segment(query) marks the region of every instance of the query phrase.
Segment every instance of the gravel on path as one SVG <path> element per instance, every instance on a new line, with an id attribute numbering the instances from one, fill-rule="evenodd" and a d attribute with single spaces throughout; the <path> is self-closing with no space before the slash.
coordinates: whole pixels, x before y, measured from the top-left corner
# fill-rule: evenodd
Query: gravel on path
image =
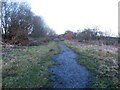
<path id="1" fill-rule="evenodd" d="M 59 62 L 60 64 L 52 66 L 49 70 L 50 74 L 50 80 L 53 84 L 54 88 L 89 88 L 91 82 L 92 76 L 92 75 L 85 67 L 81 65 L 76 62 L 77 58 L 77 54 L 71 50 L 71 49 L 66 46 L 61 42 L 59 42 L 58 46 L 63 52 L 60 54 L 54 55 L 52 58 L 52 60 Z"/>

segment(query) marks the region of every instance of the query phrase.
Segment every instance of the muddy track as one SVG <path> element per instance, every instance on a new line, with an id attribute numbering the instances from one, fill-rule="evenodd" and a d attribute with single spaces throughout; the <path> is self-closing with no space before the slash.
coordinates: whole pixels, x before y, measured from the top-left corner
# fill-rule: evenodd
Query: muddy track
<path id="1" fill-rule="evenodd" d="M 83 66 L 79 64 L 76 62 L 77 58 L 77 54 L 71 50 L 71 49 L 66 46 L 61 42 L 60 41 L 58 45 L 59 47 L 63 52 L 60 54 L 56 55 L 52 57 L 52 60 L 59 62 L 61 64 L 55 65 L 49 69 L 50 75 L 50 80 L 53 84 L 55 89 L 56 88 L 89 88 L 91 83 L 90 84 L 91 80 L 92 74 Z"/>

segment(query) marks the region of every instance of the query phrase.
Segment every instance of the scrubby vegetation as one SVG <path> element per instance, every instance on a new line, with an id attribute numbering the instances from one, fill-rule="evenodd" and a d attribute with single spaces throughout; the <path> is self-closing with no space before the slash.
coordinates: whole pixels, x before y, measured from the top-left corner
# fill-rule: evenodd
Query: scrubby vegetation
<path id="1" fill-rule="evenodd" d="M 78 62 L 79 63 L 83 65 L 88 69 L 95 74 L 95 78 L 93 80 L 93 85 L 90 87 L 97 88 L 119 88 L 120 86 L 120 84 L 118 78 L 119 77 L 118 72 L 118 56 L 117 47 L 113 46 L 108 46 L 104 45 L 100 46 L 98 45 L 94 45 L 82 43 L 77 42 L 65 41 L 65 44 L 73 49 L 78 53 L 79 53 Z"/>
<path id="2" fill-rule="evenodd" d="M 3 80 L 2 84 L 3 88 L 35 88 L 46 87 L 50 87 L 53 85 L 49 82 L 48 78 L 49 76 L 48 69 L 51 65 L 55 64 L 50 58 L 51 56 L 58 53 L 59 51 L 57 47 L 55 42 L 51 42 L 45 45 L 35 46 L 26 47 L 22 47 L 14 49 L 12 49 L 6 52 L 4 50 L 5 55 L 3 56 L 2 69 L 2 80 Z M 52 52 L 51 50 L 52 48 Z"/>
<path id="3" fill-rule="evenodd" d="M 38 16 L 33 13 L 30 6 L 27 2 L 21 1 L 22 2 L 16 1 L 14 2 L 11 0 L 5 2 L 1 2 L 1 27 L 0 32 L 2 36 L 2 42 L 11 44 L 22 45 L 29 45 L 31 37 L 32 38 L 43 38 L 48 37 L 55 34 L 55 32 L 51 29 L 49 27 L 44 21 L 41 16 Z"/>

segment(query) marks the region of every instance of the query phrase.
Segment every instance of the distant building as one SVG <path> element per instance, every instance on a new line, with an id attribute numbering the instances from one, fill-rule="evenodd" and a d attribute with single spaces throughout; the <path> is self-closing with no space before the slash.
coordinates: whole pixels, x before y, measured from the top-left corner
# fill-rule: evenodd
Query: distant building
<path id="1" fill-rule="evenodd" d="M 72 40 L 73 38 L 73 32 L 71 31 L 66 31 L 65 35 L 65 39 L 68 40 Z"/>

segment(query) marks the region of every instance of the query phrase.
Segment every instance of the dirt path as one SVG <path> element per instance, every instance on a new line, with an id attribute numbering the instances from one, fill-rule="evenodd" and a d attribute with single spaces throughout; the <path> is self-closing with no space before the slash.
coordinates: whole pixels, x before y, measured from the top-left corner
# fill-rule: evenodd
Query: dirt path
<path id="1" fill-rule="evenodd" d="M 49 69 L 51 76 L 50 75 L 50 80 L 53 82 L 54 88 L 88 88 L 90 85 L 91 78 L 92 76 L 91 74 L 84 66 L 77 64 L 76 60 L 77 58 L 77 54 L 70 49 L 71 48 L 66 47 L 63 43 L 59 43 L 59 45 L 58 45 L 61 50 L 63 50 L 63 53 L 53 56 L 52 59 L 60 63 L 59 65 L 56 65 Z"/>

